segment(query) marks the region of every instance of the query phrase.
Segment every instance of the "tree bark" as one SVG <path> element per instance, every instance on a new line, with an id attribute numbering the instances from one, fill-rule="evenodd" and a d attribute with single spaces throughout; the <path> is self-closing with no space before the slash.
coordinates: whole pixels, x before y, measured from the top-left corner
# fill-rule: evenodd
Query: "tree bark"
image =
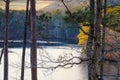
<path id="1" fill-rule="evenodd" d="M 0 59 L 0 63 L 1 65 L 1 61 L 3 56 L 4 51 L 4 47 L 1 51 Z"/>
<path id="2" fill-rule="evenodd" d="M 117 62 L 118 64 L 117 68 L 118 70 L 116 80 L 119 80 L 120 79 L 119 74 L 120 76 L 120 60 L 119 58 Z"/>
<path id="3" fill-rule="evenodd" d="M 104 64 L 104 60 L 105 48 L 105 37 L 106 27 L 106 23 L 104 21 L 103 25 L 102 34 L 102 39 L 101 43 L 102 41 L 101 50 L 101 56 L 102 58 L 100 64 L 100 78 L 103 79 L 103 74 L 104 76 L 103 71 L 104 66 L 103 68 Z M 104 0 L 104 19 L 106 19 L 106 12 L 107 4 L 107 0 Z"/>
<path id="4" fill-rule="evenodd" d="M 37 51 L 36 38 L 36 11 L 35 4 L 35 0 L 30 0 L 30 4 L 31 8 L 30 6 L 31 12 L 31 70 L 32 80 L 37 80 Z"/>
<path id="5" fill-rule="evenodd" d="M 8 80 L 8 31 L 9 17 L 9 5 L 10 1 L 8 0 L 5 1 L 6 3 L 5 16 L 5 26 L 4 31 L 5 29 L 4 34 L 4 80 Z"/>
<path id="6" fill-rule="evenodd" d="M 102 16 L 101 14 L 102 12 L 102 0 L 96 0 L 96 11 L 94 23 L 94 37 L 95 35 L 94 42 L 94 48 L 93 55 L 92 68 L 93 72 L 92 70 L 92 80 L 98 80 L 98 75 L 99 77 L 98 72 L 98 68 L 99 70 L 98 65 L 98 58 L 100 54 L 101 50 L 101 26 L 100 28 Z"/>
<path id="7" fill-rule="evenodd" d="M 90 26 L 89 33 L 90 35 L 94 35 L 94 0 L 90 0 L 89 4 L 90 2 L 90 18 L 91 16 L 90 21 Z M 92 57 L 93 51 L 92 53 L 93 49 L 92 51 L 93 41 L 93 37 L 92 36 L 88 36 L 88 38 L 86 48 L 86 53 L 88 58 L 92 58 Z M 91 71 L 92 73 L 91 67 L 91 63 L 93 62 L 89 61 L 88 62 L 88 80 L 91 80 Z"/>
<path id="8" fill-rule="evenodd" d="M 25 62 L 25 58 L 26 44 L 27 34 L 28 20 L 29 6 L 29 0 L 27 0 L 26 11 L 25 19 L 24 28 L 24 32 L 23 37 L 24 35 L 23 40 L 23 47 L 22 58 L 21 71 L 21 80 L 24 80 L 24 74 Z"/>

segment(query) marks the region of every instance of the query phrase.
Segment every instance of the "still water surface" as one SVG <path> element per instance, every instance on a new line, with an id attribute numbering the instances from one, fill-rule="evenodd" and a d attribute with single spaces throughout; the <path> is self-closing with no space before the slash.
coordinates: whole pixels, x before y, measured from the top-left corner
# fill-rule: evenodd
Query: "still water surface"
<path id="1" fill-rule="evenodd" d="M 88 80 L 87 77 L 87 67 L 86 63 L 82 63 L 81 65 L 72 66 L 74 67 L 68 69 L 60 68 L 57 69 L 52 71 L 53 70 L 49 70 L 43 69 L 38 68 L 38 80 Z M 20 80 L 20 70 L 21 60 L 22 48 L 9 48 L 9 80 Z M 57 59 L 59 55 L 62 55 L 71 53 L 75 55 L 80 55 L 79 51 L 76 51 L 81 49 L 77 47 L 63 46 L 43 46 L 41 51 L 41 48 L 39 48 L 37 49 L 38 59 L 42 57 L 40 56 L 47 53 L 47 55 L 49 54 L 53 59 Z M 27 48 L 26 53 L 26 65 L 27 67 L 25 69 L 25 80 L 31 80 L 30 77 L 31 79 L 30 74 L 31 76 L 30 72 L 30 68 L 27 66 L 30 66 L 30 58 L 29 54 L 30 52 L 30 48 Z M 3 80 L 3 58 L 2 60 L 2 64 L 0 64 L 0 80 Z M 39 59 L 38 62 L 39 64 Z"/>

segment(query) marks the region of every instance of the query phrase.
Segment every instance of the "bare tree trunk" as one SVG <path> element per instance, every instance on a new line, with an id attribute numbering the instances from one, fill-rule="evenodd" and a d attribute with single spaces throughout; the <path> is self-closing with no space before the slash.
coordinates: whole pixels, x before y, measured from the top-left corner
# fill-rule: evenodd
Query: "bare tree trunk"
<path id="1" fill-rule="evenodd" d="M 89 33 L 90 35 L 94 35 L 94 22 L 93 24 L 94 20 L 94 0 L 90 0 L 89 4 L 90 2 L 90 18 L 91 16 L 90 22 L 90 26 Z M 93 37 L 92 36 L 88 36 L 88 38 L 86 48 L 86 53 L 88 58 L 92 58 L 92 54 L 93 54 L 92 50 L 93 42 Z M 93 62 L 89 61 L 88 62 L 88 80 L 91 80 L 91 71 L 92 73 L 91 68 L 91 63 Z"/>
<path id="2" fill-rule="evenodd" d="M 94 42 L 94 48 L 93 55 L 92 68 L 92 80 L 98 80 L 98 68 L 99 70 L 98 65 L 98 56 L 100 55 L 101 49 L 101 43 L 100 45 L 101 41 L 101 26 L 100 28 L 101 23 L 102 15 L 101 17 L 102 9 L 102 0 L 96 0 L 96 11 L 94 23 L 94 37 L 95 35 Z"/>
<path id="3" fill-rule="evenodd" d="M 32 80 L 37 80 L 37 51 L 36 38 L 36 13 L 35 4 L 35 0 L 30 0 L 30 4 L 31 8 L 30 6 L 31 12 L 31 68 Z"/>
<path id="4" fill-rule="evenodd" d="M 116 80 L 120 80 L 120 75 L 119 77 L 120 73 L 120 58 L 119 58 L 117 63 L 118 63 L 117 69 L 118 69 Z"/>
<path id="5" fill-rule="evenodd" d="M 101 49 L 101 53 L 102 51 L 101 56 L 102 58 L 100 64 L 101 62 L 100 67 L 100 76 L 101 80 L 103 80 L 103 74 L 104 76 L 103 71 L 104 66 L 103 68 L 104 64 L 104 60 L 105 48 L 105 37 L 106 27 L 106 23 L 104 22 L 103 24 L 102 35 L 102 39 L 101 43 L 102 41 Z M 104 21 L 106 19 L 106 10 L 107 4 L 107 0 L 104 0 Z"/>
<path id="6" fill-rule="evenodd" d="M 4 51 L 4 47 L 1 51 L 0 59 L 0 63 L 1 65 L 1 61 L 3 56 Z"/>
<path id="7" fill-rule="evenodd" d="M 5 16 L 5 25 L 4 38 L 4 80 L 8 80 L 8 28 L 9 20 L 8 22 L 9 16 L 9 5 L 10 1 L 8 0 L 5 1 L 6 3 Z"/>
<path id="8" fill-rule="evenodd" d="M 24 28 L 24 32 L 23 43 L 23 47 L 22 58 L 21 71 L 21 80 L 24 80 L 24 74 L 25 62 L 25 58 L 26 44 L 27 34 L 28 20 L 29 6 L 29 0 L 27 0 L 26 10 L 25 21 Z"/>

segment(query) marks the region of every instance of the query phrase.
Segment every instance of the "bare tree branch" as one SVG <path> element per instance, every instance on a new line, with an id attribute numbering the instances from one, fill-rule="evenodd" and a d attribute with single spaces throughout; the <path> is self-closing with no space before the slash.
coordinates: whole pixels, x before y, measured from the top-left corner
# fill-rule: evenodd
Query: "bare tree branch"
<path id="1" fill-rule="evenodd" d="M 63 4 L 71 17 L 73 17 L 72 13 L 65 3 L 64 0 L 60 0 Z M 95 36 L 91 34 L 89 34 L 89 33 L 84 31 L 82 28 L 83 27 L 79 27 L 83 33 L 92 37 L 95 38 Z M 73 20 L 76 24 L 76 20 L 74 19 Z"/>

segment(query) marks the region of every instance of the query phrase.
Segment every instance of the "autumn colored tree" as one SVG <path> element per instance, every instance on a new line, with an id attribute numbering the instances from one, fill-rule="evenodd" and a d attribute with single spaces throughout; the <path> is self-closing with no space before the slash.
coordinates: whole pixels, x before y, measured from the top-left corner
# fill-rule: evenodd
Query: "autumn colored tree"
<path id="1" fill-rule="evenodd" d="M 78 45 L 85 45 L 88 38 L 88 36 L 89 35 L 85 34 L 84 33 L 80 28 L 79 34 L 77 36 L 78 40 L 79 38 Z M 81 22 L 80 25 L 84 31 L 88 33 L 89 29 L 89 26 L 84 26 Z"/>

